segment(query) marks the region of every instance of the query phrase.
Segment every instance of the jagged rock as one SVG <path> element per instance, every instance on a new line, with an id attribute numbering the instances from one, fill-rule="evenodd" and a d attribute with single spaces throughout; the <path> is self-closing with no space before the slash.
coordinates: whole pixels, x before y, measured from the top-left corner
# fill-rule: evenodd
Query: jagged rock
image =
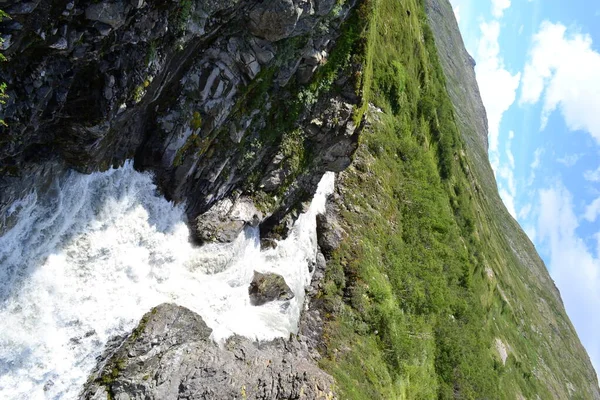
<path id="1" fill-rule="evenodd" d="M 197 217 L 193 226 L 194 237 L 201 242 L 209 242 L 213 241 L 222 242 L 231 242 L 239 235 L 246 225 L 257 227 L 263 217 L 261 212 L 256 209 L 252 200 L 247 197 L 241 197 L 234 201 L 228 198 L 221 201 L 216 204 L 207 212 Z"/>
<path id="2" fill-rule="evenodd" d="M 252 305 L 259 306 L 268 302 L 281 300 L 283 301 L 292 299 L 294 295 L 282 276 L 274 273 L 260 273 L 255 271 L 253 278 L 248 290 L 251 302 Z"/>
<path id="3" fill-rule="evenodd" d="M 88 400 L 127 399 L 234 399 L 261 400 L 284 399 L 333 399 L 332 378 L 318 368 L 308 352 L 305 344 L 293 339 L 258 344 L 242 337 L 231 337 L 222 348 L 209 339 L 211 331 L 200 316 L 185 308 L 171 304 L 162 304 L 147 313 L 132 334 L 124 340 L 115 340 L 99 361 L 98 366 L 89 379 L 80 398 Z"/>

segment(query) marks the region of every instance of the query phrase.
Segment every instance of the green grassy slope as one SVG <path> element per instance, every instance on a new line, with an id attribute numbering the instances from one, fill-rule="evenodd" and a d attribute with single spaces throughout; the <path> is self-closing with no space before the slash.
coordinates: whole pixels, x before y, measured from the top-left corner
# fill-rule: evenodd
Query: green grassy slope
<path id="1" fill-rule="evenodd" d="M 423 5 L 418 0 L 366 0 L 359 7 L 360 18 L 351 20 L 361 32 L 354 47 L 363 61 L 364 98 L 383 111 L 370 111 L 371 125 L 364 134 L 353 166 L 339 176 L 340 208 L 345 229 L 351 233 L 330 259 L 324 289 L 320 296 L 327 314 L 324 338 L 327 346 L 321 365 L 335 377 L 342 399 L 401 399 L 460 398 L 503 399 L 600 398 L 595 373 L 567 317 L 557 291 L 529 240 L 504 208 L 498 196 L 484 150 L 485 142 L 479 129 L 487 123 L 468 124 L 483 115 L 466 115 L 458 103 L 456 111 L 446 88 L 465 78 L 452 76 L 455 82 L 447 82 Z M 508 357 L 503 363 L 499 349 L 506 346 Z"/>

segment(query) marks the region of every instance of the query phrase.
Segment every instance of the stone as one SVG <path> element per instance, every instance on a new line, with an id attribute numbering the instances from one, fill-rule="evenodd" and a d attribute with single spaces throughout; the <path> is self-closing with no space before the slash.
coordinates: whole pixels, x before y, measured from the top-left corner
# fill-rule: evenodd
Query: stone
<path id="1" fill-rule="evenodd" d="M 123 3 L 119 2 L 101 2 L 99 3 L 95 3 L 88 6 L 85 11 L 86 18 L 93 21 L 98 21 L 109 25 L 113 28 L 117 28 L 124 24 L 125 20 L 125 7 Z"/>
<path id="2" fill-rule="evenodd" d="M 50 48 L 58 50 L 64 50 L 68 48 L 68 43 L 66 39 L 67 38 L 61 37 L 56 42 L 49 46 Z"/>
<path id="3" fill-rule="evenodd" d="M 263 218 L 262 213 L 256 209 L 252 200 L 247 197 L 241 197 L 234 201 L 227 198 L 217 203 L 209 210 L 205 213 L 197 217 L 193 227 L 196 240 L 203 242 L 233 242 L 246 226 L 257 226 Z"/>
<path id="4" fill-rule="evenodd" d="M 303 65 L 298 69 L 297 74 L 298 79 L 301 84 L 305 84 L 309 83 L 317 68 L 317 66 L 305 65 Z"/>
<path id="5" fill-rule="evenodd" d="M 271 238 L 262 238 L 260 242 L 261 247 L 261 251 L 264 251 L 272 249 L 276 249 L 278 245 L 277 241 Z"/>
<path id="6" fill-rule="evenodd" d="M 221 347 L 210 339 L 211 331 L 201 317 L 189 309 L 172 304 L 163 304 L 154 308 L 144 316 L 136 329 L 127 338 L 113 338 L 80 395 L 80 399 L 91 400 L 124 399 L 238 399 L 255 400 L 300 399 L 333 399 L 333 379 L 318 368 L 306 345 L 295 338 L 258 343 L 235 335 Z"/>
<path id="7" fill-rule="evenodd" d="M 260 65 L 255 59 L 248 64 L 247 65 L 247 70 L 248 76 L 252 79 L 253 79 L 257 76 L 260 71 Z"/>
<path id="8" fill-rule="evenodd" d="M 36 1 L 23 2 L 19 2 L 5 9 L 9 15 L 16 15 L 29 14 L 33 12 L 38 6 L 41 0 L 34 0 Z"/>
<path id="9" fill-rule="evenodd" d="M 1 35 L 0 48 L 0 50 L 4 51 L 10 48 L 12 44 L 12 36 L 11 34 Z"/>
<path id="10" fill-rule="evenodd" d="M 259 37 L 272 41 L 277 41 L 289 37 L 295 28 L 301 12 L 301 10 L 295 6 L 292 0 L 265 0 L 253 8 L 249 15 L 250 21 L 249 28 L 251 33 Z"/>
<path id="11" fill-rule="evenodd" d="M 138 9 L 143 7 L 145 2 L 145 0 L 130 0 L 130 4 L 134 7 Z"/>
<path id="12" fill-rule="evenodd" d="M 252 38 L 254 39 L 249 42 L 256 56 L 256 58 L 262 65 L 269 63 L 275 56 L 275 52 L 270 42 L 256 38 Z"/>
<path id="13" fill-rule="evenodd" d="M 293 292 L 286 283 L 284 278 L 280 275 L 272 273 L 261 273 L 254 271 L 253 279 L 248 289 L 251 305 L 258 306 L 274 301 L 282 301 L 291 300 L 294 296 Z"/>
<path id="14" fill-rule="evenodd" d="M 320 16 L 324 16 L 330 13 L 333 9 L 336 3 L 336 0 L 317 0 L 316 3 L 316 14 Z"/>
<path id="15" fill-rule="evenodd" d="M 323 254 L 328 257 L 331 256 L 332 252 L 338 248 L 344 238 L 345 233 L 338 220 L 336 207 L 329 199 L 326 206 L 326 212 L 317 216 L 317 240 Z"/>

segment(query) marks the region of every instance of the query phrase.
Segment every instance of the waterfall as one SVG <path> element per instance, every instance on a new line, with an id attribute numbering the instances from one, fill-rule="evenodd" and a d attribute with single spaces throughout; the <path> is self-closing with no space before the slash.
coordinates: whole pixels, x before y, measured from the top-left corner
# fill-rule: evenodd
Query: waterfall
<path id="1" fill-rule="evenodd" d="M 278 243 L 276 248 L 261 252 L 258 229 L 247 228 L 233 243 L 195 246 L 190 243 L 183 206 L 168 202 L 158 194 L 150 174 L 137 172 L 130 162 L 121 168 L 88 175 L 73 172 L 53 185 L 50 195 L 43 199 L 33 193 L 14 204 L 9 211 L 18 222 L 0 240 L 0 399 L 65 399 L 76 398 L 109 338 L 130 332 L 149 309 L 163 302 L 173 302 L 197 312 L 213 330 L 212 338 L 219 343 L 236 333 L 260 341 L 286 336 L 296 331 L 304 299 L 304 290 L 312 278 L 307 265 L 316 257 L 316 215 L 324 210 L 326 197 L 333 190 L 334 174 L 325 174 L 308 211 L 300 216 L 288 238 Z M 277 301 L 257 307 L 250 305 L 247 291 L 254 272 L 275 272 L 283 276 L 296 295 L 287 307 Z"/>

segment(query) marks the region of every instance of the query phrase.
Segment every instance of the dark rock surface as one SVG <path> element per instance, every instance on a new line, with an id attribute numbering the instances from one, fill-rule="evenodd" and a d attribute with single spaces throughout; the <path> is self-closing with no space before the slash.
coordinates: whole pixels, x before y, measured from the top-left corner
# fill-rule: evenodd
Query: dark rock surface
<path id="1" fill-rule="evenodd" d="M 241 193 L 270 199 L 263 205 L 266 231 L 313 194 L 321 175 L 328 170 L 338 171 L 350 164 L 360 129 L 353 120 L 353 107 L 359 101 L 352 78 L 335 81 L 331 90 L 312 93 L 307 101 L 299 95 L 334 48 L 343 23 L 355 3 L 347 1 L 341 9 L 333 11 L 334 1 L 279 0 L 275 2 L 252 0 L 109 1 L 80 0 L 76 2 L 39 0 L 31 2 L 11 2 L 2 6 L 13 18 L 0 22 L 0 33 L 6 39 L 4 55 L 8 58 L 0 70 L 0 81 L 7 83 L 8 102 L 0 107 L 0 116 L 9 126 L 0 128 L 0 215 L 6 215 L 12 203 L 35 189 L 41 197 L 48 182 L 70 168 L 86 173 L 121 165 L 127 159 L 134 158 L 136 169 L 154 171 L 158 187 L 170 201 L 185 201 L 190 222 L 223 199 L 237 199 Z M 287 139 L 293 133 L 298 139 L 294 144 L 311 158 L 302 157 L 301 169 Z M 0 224 L 0 234 L 11 224 Z M 351 69 L 344 76 L 353 76 Z"/>
<path id="2" fill-rule="evenodd" d="M 211 331 L 198 315 L 185 308 L 170 304 L 163 304 L 147 313 L 132 334 L 123 340 L 115 340 L 99 362 L 98 368 L 90 378 L 79 398 L 84 399 L 106 400 L 153 399 L 159 400 L 182 399 L 333 399 L 332 378 L 317 367 L 309 352 L 305 343 L 293 338 L 287 341 L 279 340 L 267 343 L 256 343 L 240 337 L 231 337 L 222 349 L 209 339 Z"/>
<path id="3" fill-rule="evenodd" d="M 336 195 L 332 195 L 326 205 L 326 212 L 317 216 L 317 233 L 318 243 L 324 255 L 328 256 L 339 247 L 345 235 L 345 233 L 338 220 L 338 215 L 339 211 L 337 203 L 333 197 Z"/>
<path id="4" fill-rule="evenodd" d="M 253 279 L 248 289 L 248 291 L 252 305 L 259 306 L 268 302 L 282 300 L 284 301 L 292 299 L 294 295 L 292 291 L 286 283 L 284 278 L 280 275 L 272 273 L 261 273 L 254 271 Z"/>

